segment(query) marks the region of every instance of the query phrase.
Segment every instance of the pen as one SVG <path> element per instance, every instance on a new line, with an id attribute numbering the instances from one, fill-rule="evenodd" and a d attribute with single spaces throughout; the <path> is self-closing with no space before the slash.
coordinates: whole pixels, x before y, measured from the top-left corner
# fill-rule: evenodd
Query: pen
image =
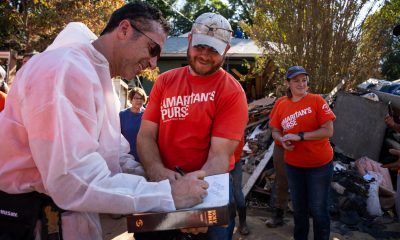
<path id="1" fill-rule="evenodd" d="M 181 176 L 184 176 L 185 174 L 183 170 L 183 169 L 178 166 L 175 166 L 175 171 L 179 173 Z"/>

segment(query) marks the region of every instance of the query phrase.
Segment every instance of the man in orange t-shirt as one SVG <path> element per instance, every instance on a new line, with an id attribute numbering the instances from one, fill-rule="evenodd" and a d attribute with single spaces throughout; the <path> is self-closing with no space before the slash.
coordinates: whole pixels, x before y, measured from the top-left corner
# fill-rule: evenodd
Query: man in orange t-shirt
<path id="1" fill-rule="evenodd" d="M 204 13 L 197 18 L 188 37 L 188 49 L 187 54 L 189 66 L 173 69 L 162 74 L 158 78 L 150 94 L 150 100 L 142 119 L 141 127 L 138 134 L 137 147 L 138 153 L 148 178 L 153 181 L 167 180 L 174 181 L 182 176 L 174 170 L 178 167 L 187 172 L 198 170 L 204 170 L 209 175 L 229 172 L 229 163 L 234 160 L 233 154 L 242 137 L 248 118 L 246 96 L 239 82 L 221 67 L 230 44 L 232 30 L 230 24 L 223 16 L 213 13 Z M 231 218 L 228 228 L 220 227 L 210 227 L 205 237 L 193 235 L 192 239 L 200 238 L 224 240 L 231 239 L 234 226 L 234 218 Z M 143 239 L 166 239 L 164 232 L 159 235 L 144 236 Z M 139 239 L 135 233 L 135 239 Z"/>

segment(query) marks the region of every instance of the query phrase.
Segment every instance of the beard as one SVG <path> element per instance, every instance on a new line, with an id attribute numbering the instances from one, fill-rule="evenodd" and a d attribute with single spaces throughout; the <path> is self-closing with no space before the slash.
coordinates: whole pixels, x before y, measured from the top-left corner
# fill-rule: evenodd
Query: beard
<path id="1" fill-rule="evenodd" d="M 223 58 L 220 62 L 209 62 L 209 67 L 205 69 L 198 68 L 196 65 L 196 62 L 198 57 L 193 57 L 190 53 L 189 48 L 187 51 L 188 63 L 194 73 L 195 73 L 199 76 L 205 76 L 210 75 L 218 71 L 223 65 L 225 59 L 225 55 Z"/>

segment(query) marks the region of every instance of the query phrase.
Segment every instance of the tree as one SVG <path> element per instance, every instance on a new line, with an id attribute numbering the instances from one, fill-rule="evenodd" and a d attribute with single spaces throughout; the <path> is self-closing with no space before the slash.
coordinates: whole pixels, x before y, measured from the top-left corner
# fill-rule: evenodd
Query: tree
<path id="1" fill-rule="evenodd" d="M 199 16 L 204 13 L 209 12 L 213 12 L 218 13 L 228 19 L 231 19 L 235 12 L 235 11 L 226 4 L 219 0 L 213 0 L 209 1 L 203 0 L 186 0 L 186 2 L 182 8 L 181 11 L 186 18 L 180 16 L 174 21 L 174 25 L 178 27 L 181 33 L 185 33 L 190 31 L 193 21 Z M 188 21 L 189 18 L 192 21 Z"/>
<path id="2" fill-rule="evenodd" d="M 360 10 L 367 4 L 368 0 L 297 0 L 291 1 L 277 0 L 257 1 L 252 26 L 245 25 L 246 29 L 259 45 L 265 48 L 267 58 L 272 58 L 278 67 L 281 74 L 291 65 L 303 65 L 309 73 L 311 78 L 311 87 L 314 92 L 325 93 L 329 91 L 343 79 L 353 78 L 360 80 L 358 72 L 362 64 L 358 62 L 358 45 L 361 35 L 361 29 L 357 22 L 360 18 Z M 376 4 L 377 0 L 372 0 L 370 9 Z"/>
<path id="3" fill-rule="evenodd" d="M 67 0 L 63 1 L 53 0 L 9 0 L 0 2 L 0 11 L 5 14 L 0 15 L 0 49 L 8 50 L 13 49 L 19 52 L 28 52 L 34 50 L 43 51 L 54 39 L 57 34 L 64 28 L 67 23 L 74 21 L 79 21 L 84 23 L 93 31 L 97 34 L 99 34 L 113 11 L 124 4 L 123 0 L 112 1 L 100 0 Z"/>
<path id="4" fill-rule="evenodd" d="M 186 0 L 182 7 L 177 7 L 177 0 L 147 0 L 146 2 L 154 6 L 157 6 L 162 12 L 164 17 L 171 23 L 172 29 L 170 35 L 179 35 L 190 31 L 193 22 L 200 14 L 207 12 L 215 12 L 219 13 L 228 19 L 231 23 L 233 30 L 237 27 L 240 21 L 243 21 L 247 23 L 251 23 L 252 7 L 253 9 L 255 0 L 249 0 L 245 1 L 239 0 L 230 0 L 228 4 L 225 3 L 220 0 L 213 0 L 209 1 L 205 0 Z"/>
<path id="5" fill-rule="evenodd" d="M 362 52 L 363 62 L 369 63 L 370 66 L 376 71 L 373 77 L 382 77 L 388 80 L 395 80 L 400 78 L 400 38 L 392 35 L 393 28 L 396 24 L 400 24 L 400 0 L 390 0 L 392 1 L 387 1 L 383 7 L 372 15 L 367 18 L 363 30 L 364 32 L 361 43 L 360 52 Z"/>

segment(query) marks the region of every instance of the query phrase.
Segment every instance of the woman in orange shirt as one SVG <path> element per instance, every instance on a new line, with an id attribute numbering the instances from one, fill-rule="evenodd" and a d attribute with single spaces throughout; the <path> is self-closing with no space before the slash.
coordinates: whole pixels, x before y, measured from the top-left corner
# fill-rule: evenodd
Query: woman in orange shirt
<path id="1" fill-rule="evenodd" d="M 294 240 L 308 240 L 309 224 L 309 216 L 313 216 L 314 239 L 323 240 L 329 240 L 330 230 L 330 220 L 328 208 L 328 197 L 333 171 L 332 159 L 333 157 L 333 150 L 329 143 L 329 139 L 333 134 L 333 122 L 335 116 L 323 98 L 315 94 L 308 93 L 308 83 L 309 79 L 308 74 L 303 67 L 298 66 L 294 66 L 289 68 L 286 74 L 286 83 L 288 87 L 287 97 L 281 101 L 274 111 L 270 124 L 274 140 L 281 142 L 284 149 L 284 156 L 290 192 L 294 210 Z"/>

